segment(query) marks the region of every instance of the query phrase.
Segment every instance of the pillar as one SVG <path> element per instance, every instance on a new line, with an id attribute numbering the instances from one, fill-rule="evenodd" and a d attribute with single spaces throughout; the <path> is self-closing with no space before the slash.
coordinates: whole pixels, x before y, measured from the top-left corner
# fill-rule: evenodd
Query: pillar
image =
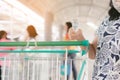
<path id="1" fill-rule="evenodd" d="M 52 39 L 52 26 L 54 18 L 53 14 L 50 12 L 46 12 L 45 19 L 45 41 L 51 41 Z"/>

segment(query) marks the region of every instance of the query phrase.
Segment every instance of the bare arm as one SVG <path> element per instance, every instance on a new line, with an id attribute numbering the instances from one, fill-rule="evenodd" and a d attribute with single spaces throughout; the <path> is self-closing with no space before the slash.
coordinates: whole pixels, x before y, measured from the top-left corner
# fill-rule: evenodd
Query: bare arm
<path id="1" fill-rule="evenodd" d="M 88 55 L 90 59 L 95 59 L 96 53 L 97 42 L 98 40 L 96 36 L 91 44 L 90 42 L 89 48 Z M 85 39 L 82 33 L 82 30 L 79 29 L 76 33 L 72 28 L 70 31 L 70 34 L 69 34 L 71 37 L 71 39 L 81 40 L 79 41 L 84 40 L 85 40 Z M 84 50 L 86 49 L 86 47 L 80 46 L 81 49 Z"/>
<path id="2" fill-rule="evenodd" d="M 97 42 L 98 40 L 96 36 L 92 42 L 91 44 L 90 42 L 88 53 L 89 58 L 91 59 L 95 59 L 96 54 Z M 82 34 L 81 37 L 78 38 L 78 40 L 85 40 L 85 39 L 82 33 L 80 34 Z M 86 48 L 82 46 L 80 46 L 82 50 L 85 50 Z"/>
<path id="3" fill-rule="evenodd" d="M 98 40 L 96 36 L 95 38 L 91 44 L 89 45 L 89 49 L 88 53 L 90 53 L 88 55 L 90 59 L 95 59 L 96 55 L 97 42 Z"/>

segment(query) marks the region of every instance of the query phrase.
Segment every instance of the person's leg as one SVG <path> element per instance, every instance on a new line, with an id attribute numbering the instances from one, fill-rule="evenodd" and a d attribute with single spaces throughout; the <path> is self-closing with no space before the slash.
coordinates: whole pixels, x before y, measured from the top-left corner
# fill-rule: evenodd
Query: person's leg
<path id="1" fill-rule="evenodd" d="M 74 60 L 72 60 L 72 68 L 73 76 L 74 80 L 78 79 L 77 78 L 77 71 L 75 65 Z"/>
<path id="2" fill-rule="evenodd" d="M 0 80 L 2 80 L 2 69 L 0 65 Z"/>

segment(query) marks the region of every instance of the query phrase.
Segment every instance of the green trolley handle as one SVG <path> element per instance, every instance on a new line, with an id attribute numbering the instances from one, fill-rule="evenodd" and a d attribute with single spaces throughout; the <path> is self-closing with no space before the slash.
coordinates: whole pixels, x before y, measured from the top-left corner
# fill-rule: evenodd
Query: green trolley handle
<path id="1" fill-rule="evenodd" d="M 88 40 L 83 40 L 85 41 L 59 41 L 45 42 L 37 42 L 37 46 L 89 46 L 89 44 Z M 27 42 L 0 42 L 0 46 L 26 46 L 27 44 Z M 29 42 L 29 46 L 35 46 L 35 42 Z"/>

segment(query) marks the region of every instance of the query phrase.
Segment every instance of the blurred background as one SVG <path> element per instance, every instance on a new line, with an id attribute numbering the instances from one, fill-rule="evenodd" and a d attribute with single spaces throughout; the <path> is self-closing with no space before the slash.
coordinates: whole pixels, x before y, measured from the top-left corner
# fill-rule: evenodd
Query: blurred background
<path id="1" fill-rule="evenodd" d="M 109 9 L 109 0 L 0 0 L 0 30 L 6 30 L 8 33 L 8 37 L 12 39 L 21 36 L 25 30 L 27 26 L 27 25 L 31 24 L 35 26 L 40 36 L 40 39 L 43 41 L 59 41 L 63 40 L 64 29 L 64 25 L 66 21 L 71 21 L 73 24 L 73 26 L 75 29 L 80 28 L 82 29 L 84 34 L 85 38 L 91 42 L 93 40 L 95 33 L 96 29 L 97 29 L 104 18 L 108 15 L 107 13 Z M 88 76 L 88 80 L 90 80 L 90 78 L 92 74 L 92 69 L 94 61 L 95 60 L 92 60 L 88 59 L 88 63 L 87 66 L 90 66 L 86 68 Z"/>

